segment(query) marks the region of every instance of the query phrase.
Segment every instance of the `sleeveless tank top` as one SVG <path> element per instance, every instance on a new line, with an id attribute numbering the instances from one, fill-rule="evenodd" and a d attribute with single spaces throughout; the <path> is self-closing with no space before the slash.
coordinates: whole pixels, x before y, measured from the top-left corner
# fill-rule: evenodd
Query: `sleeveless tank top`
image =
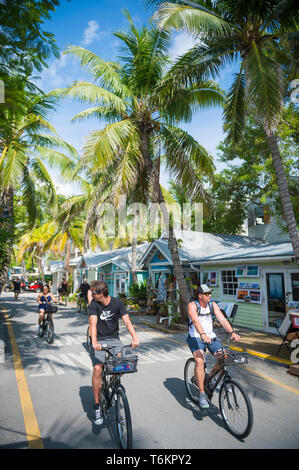
<path id="1" fill-rule="evenodd" d="M 208 303 L 206 308 L 201 307 L 198 301 L 194 300 L 195 304 L 196 304 L 198 313 L 199 321 L 206 335 L 212 338 L 216 337 L 216 335 L 213 330 L 213 320 L 212 316 L 213 312 L 213 307 L 212 302 Z M 197 337 L 201 338 L 190 318 L 189 319 L 189 335 L 192 337 Z"/>

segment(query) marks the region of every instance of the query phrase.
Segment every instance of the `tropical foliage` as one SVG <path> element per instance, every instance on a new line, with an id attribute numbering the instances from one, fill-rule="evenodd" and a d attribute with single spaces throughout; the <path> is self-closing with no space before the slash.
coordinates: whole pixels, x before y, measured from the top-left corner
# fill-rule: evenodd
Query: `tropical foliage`
<path id="1" fill-rule="evenodd" d="M 212 176 L 214 168 L 211 155 L 189 134 L 176 126 L 179 121 L 190 121 L 196 108 L 223 104 L 223 96 L 218 86 L 210 80 L 194 81 L 189 87 L 178 80 L 169 60 L 170 34 L 159 31 L 153 23 L 148 27 L 137 30 L 128 12 L 125 13 L 129 22 L 129 31 L 120 31 L 114 34 L 123 42 L 121 63 L 106 62 L 90 51 L 78 46 L 71 46 L 66 52 L 79 58 L 83 67 L 89 70 L 96 83 L 76 82 L 64 90 L 56 90 L 56 96 L 66 95 L 81 101 L 91 103 L 93 107 L 76 114 L 74 121 L 96 116 L 107 124 L 101 129 L 93 131 L 86 140 L 80 165 L 88 165 L 93 175 L 103 178 L 100 196 L 94 203 L 103 201 L 103 190 L 118 205 L 121 195 L 129 195 L 137 203 L 138 185 L 142 180 L 143 198 L 148 197 L 151 202 L 165 203 L 159 180 L 161 148 L 167 169 L 176 181 L 182 183 L 193 198 L 204 198 L 204 193 L 201 175 Z M 188 301 L 188 294 L 180 264 L 173 234 L 170 229 L 170 250 L 176 258 L 174 266 L 185 308 Z M 168 217 L 164 207 L 164 221 Z"/>
<path id="2" fill-rule="evenodd" d="M 193 1 L 173 0 L 168 1 L 150 0 L 149 4 L 159 6 L 156 16 L 162 29 L 167 31 L 173 28 L 179 30 L 185 28 L 198 39 L 198 43 L 176 62 L 176 75 L 188 85 L 196 80 L 218 77 L 225 67 L 238 63 L 238 71 L 234 76 L 233 84 L 229 90 L 224 111 L 224 128 L 230 141 L 237 142 L 241 139 L 248 113 L 254 114 L 256 121 L 264 128 L 264 134 L 271 154 L 284 215 L 297 262 L 299 263 L 299 236 L 288 189 L 287 181 L 278 144 L 276 133 L 282 112 L 282 104 L 287 95 L 288 87 L 292 79 L 298 76 L 298 57 L 295 52 L 298 42 L 298 9 L 294 0 L 276 0 L 270 1 L 258 0 L 245 2 L 240 0 Z"/>

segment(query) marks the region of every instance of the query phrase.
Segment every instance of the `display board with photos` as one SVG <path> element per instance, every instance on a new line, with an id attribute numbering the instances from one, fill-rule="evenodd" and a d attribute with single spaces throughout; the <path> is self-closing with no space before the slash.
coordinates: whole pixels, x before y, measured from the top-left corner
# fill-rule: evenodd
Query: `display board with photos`
<path id="1" fill-rule="evenodd" d="M 215 286 L 219 285 L 217 283 L 218 280 L 217 271 L 204 271 L 202 274 L 202 279 L 201 284 L 205 284 L 209 286 Z"/>
<path id="2" fill-rule="evenodd" d="M 262 300 L 262 293 L 260 289 L 242 289 L 238 288 L 236 294 L 236 298 L 237 302 L 241 302 L 256 303 L 261 304 Z"/>
<path id="3" fill-rule="evenodd" d="M 259 265 L 238 265 L 236 266 L 235 275 L 237 277 L 259 277 Z"/>

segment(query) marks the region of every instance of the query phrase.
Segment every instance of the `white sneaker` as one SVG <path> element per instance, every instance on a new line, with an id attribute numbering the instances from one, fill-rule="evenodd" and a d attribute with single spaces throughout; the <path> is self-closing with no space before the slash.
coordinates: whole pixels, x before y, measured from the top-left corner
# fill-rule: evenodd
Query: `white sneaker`
<path id="1" fill-rule="evenodd" d="M 97 408 L 95 404 L 94 409 L 94 424 L 99 425 L 103 424 L 103 417 L 101 409 L 99 406 Z"/>

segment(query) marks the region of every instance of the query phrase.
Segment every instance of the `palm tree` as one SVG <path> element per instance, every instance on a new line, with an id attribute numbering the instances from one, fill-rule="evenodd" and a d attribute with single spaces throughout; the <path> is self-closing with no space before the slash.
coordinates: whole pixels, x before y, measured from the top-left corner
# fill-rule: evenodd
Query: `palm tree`
<path id="1" fill-rule="evenodd" d="M 81 47 L 73 46 L 66 51 L 80 58 L 82 66 L 87 67 L 97 83 L 76 82 L 64 90 L 56 91 L 56 94 L 64 94 L 79 100 L 92 103 L 93 107 L 77 114 L 73 119 L 78 120 L 95 116 L 106 121 L 105 128 L 90 133 L 83 150 L 83 160 L 92 162 L 97 171 L 106 173 L 106 169 L 118 161 L 112 179 L 114 195 L 126 194 L 136 187 L 138 181 L 142 179 L 152 202 L 159 203 L 166 224 L 169 219 L 159 181 L 160 149 L 163 149 L 166 166 L 176 181 L 181 181 L 193 197 L 203 197 L 204 193 L 200 174 L 211 176 L 214 168 L 211 156 L 192 136 L 175 125 L 180 121 L 190 121 L 195 110 L 200 106 L 222 105 L 223 97 L 218 86 L 210 80 L 201 80 L 187 87 L 177 82 L 168 55 L 170 44 L 170 37 L 168 33 L 159 31 L 153 23 L 137 31 L 129 14 L 125 12 L 130 26 L 128 31 L 116 32 L 115 36 L 121 40 L 123 45 L 122 64 L 105 61 L 93 53 Z M 176 279 L 179 287 L 183 310 L 186 315 L 189 296 L 178 254 L 177 244 L 171 224 L 169 230 L 169 243 Z"/>
<path id="2" fill-rule="evenodd" d="M 27 92 L 21 105 L 16 110 L 14 106 L 6 107 L 0 116 L 1 122 L 5 120 L 5 126 L 1 127 L 0 136 L 0 180 L 1 186 L 0 201 L 6 205 L 10 216 L 7 220 L 6 227 L 10 235 L 7 241 L 4 254 L 1 258 L 2 264 L 0 275 L 0 290 L 6 279 L 10 262 L 14 237 L 14 212 L 13 203 L 15 191 L 22 191 L 22 199 L 27 209 L 32 229 L 36 218 L 35 191 L 35 180 L 39 180 L 46 186 L 49 196 L 49 207 L 57 208 L 57 198 L 54 184 L 44 163 L 45 160 L 51 165 L 59 165 L 66 173 L 74 167 L 74 159 L 78 158 L 75 149 L 62 140 L 47 119 L 48 112 L 54 108 L 56 100 L 53 96 L 37 95 Z M 61 149 L 71 155 L 70 157 L 60 151 Z"/>
<path id="3" fill-rule="evenodd" d="M 234 0 L 199 1 L 195 0 L 190 1 L 172 0 L 167 1 L 151 0 L 147 3 L 160 6 L 155 15 L 159 22 L 161 28 L 186 29 L 199 40 L 198 44 L 178 60 L 176 66 L 178 80 L 183 80 L 187 83 L 207 77 L 216 78 L 226 66 L 239 62 L 239 71 L 235 74 L 233 83 L 229 91 L 224 111 L 224 128 L 227 133 L 227 138 L 235 142 L 241 139 L 246 116 L 252 112 L 264 130 L 272 158 L 284 214 L 297 264 L 299 265 L 299 237 L 276 133 L 277 126 L 281 117 L 282 107 L 290 81 L 298 75 L 298 61 L 295 55 L 296 41 L 298 37 L 298 8 L 293 0 L 250 1 Z"/>

